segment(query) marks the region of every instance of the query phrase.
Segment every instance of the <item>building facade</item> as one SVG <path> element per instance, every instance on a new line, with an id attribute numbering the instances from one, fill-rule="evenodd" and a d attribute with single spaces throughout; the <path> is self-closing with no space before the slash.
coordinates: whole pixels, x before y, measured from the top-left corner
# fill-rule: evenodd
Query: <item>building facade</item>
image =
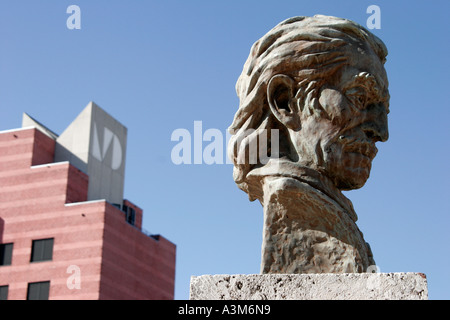
<path id="1" fill-rule="evenodd" d="M 31 299 L 137 299 L 174 299 L 176 246 L 161 235 L 148 235 L 142 228 L 143 210 L 123 197 L 123 189 L 126 142 L 126 129 L 94 103 L 90 103 L 68 128 L 59 136 L 28 116 L 24 114 L 22 128 L 0 132 L 0 300 Z"/>

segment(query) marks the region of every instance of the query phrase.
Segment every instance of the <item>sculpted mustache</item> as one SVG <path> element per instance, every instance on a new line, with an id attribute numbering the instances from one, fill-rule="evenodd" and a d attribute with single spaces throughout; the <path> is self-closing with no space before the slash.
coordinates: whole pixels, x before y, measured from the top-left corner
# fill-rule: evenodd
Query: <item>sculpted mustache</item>
<path id="1" fill-rule="evenodd" d="M 364 139 L 360 139 L 352 137 L 347 137 L 340 135 L 339 140 L 344 146 L 344 150 L 347 152 L 353 152 L 362 154 L 368 157 L 373 158 L 375 157 L 378 151 L 378 150 L 373 142 L 369 140 Z"/>

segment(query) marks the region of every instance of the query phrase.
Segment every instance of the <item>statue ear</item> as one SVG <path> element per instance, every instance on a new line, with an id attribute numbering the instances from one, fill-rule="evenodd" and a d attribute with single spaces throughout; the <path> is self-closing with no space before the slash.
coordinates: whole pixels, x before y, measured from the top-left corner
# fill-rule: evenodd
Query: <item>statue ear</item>
<path id="1" fill-rule="evenodd" d="M 288 128 L 296 131 L 300 129 L 300 118 L 296 102 L 294 98 L 295 81 L 291 77 L 280 74 L 272 77 L 269 82 L 267 88 L 267 100 L 272 113 L 282 124 Z"/>

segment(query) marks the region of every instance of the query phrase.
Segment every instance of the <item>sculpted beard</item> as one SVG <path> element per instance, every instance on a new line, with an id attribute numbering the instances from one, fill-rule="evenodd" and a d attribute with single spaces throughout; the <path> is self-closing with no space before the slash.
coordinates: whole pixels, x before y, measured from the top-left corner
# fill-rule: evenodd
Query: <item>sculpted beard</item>
<path id="1" fill-rule="evenodd" d="M 372 161 L 377 153 L 377 149 L 372 141 L 365 139 L 359 139 L 351 136 L 349 132 L 346 131 L 341 134 L 337 134 L 335 138 L 323 146 L 324 163 L 325 165 L 324 170 L 333 181 L 337 188 L 341 190 L 348 190 L 360 188 L 365 184 L 370 174 Z"/>

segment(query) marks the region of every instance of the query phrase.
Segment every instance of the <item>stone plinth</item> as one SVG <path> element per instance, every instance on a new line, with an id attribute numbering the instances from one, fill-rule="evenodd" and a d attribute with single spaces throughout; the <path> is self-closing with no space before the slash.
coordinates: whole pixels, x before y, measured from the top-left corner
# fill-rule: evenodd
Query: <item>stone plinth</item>
<path id="1" fill-rule="evenodd" d="M 421 273 L 346 273 L 344 274 L 270 274 L 238 275 L 207 275 L 191 277 L 190 290 L 190 300 L 428 300 L 428 292 L 426 276 Z"/>

